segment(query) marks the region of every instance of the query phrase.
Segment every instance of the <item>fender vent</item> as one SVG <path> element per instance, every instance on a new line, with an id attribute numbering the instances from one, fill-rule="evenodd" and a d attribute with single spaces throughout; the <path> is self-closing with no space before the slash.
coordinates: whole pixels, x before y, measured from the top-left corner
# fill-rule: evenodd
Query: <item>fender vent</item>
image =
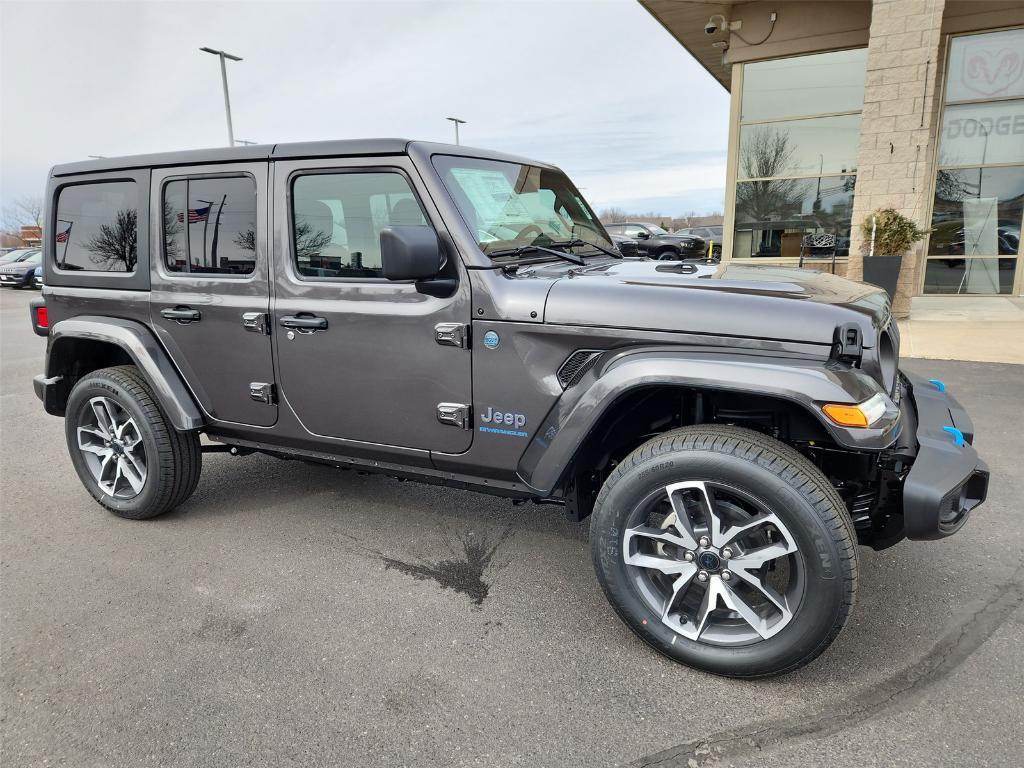
<path id="1" fill-rule="evenodd" d="M 602 353 L 600 350 L 577 350 L 568 357 L 558 370 L 557 377 L 563 389 L 576 385 L 597 361 Z"/>

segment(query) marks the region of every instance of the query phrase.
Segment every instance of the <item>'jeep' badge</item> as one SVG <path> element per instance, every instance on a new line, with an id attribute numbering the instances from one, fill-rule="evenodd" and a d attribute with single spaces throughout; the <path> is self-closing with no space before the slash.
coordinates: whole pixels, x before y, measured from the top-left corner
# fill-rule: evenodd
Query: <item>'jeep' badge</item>
<path id="1" fill-rule="evenodd" d="M 528 437 L 528 433 L 522 430 L 526 423 L 525 414 L 500 411 L 489 406 L 480 413 L 481 426 L 479 428 L 481 432 L 500 434 L 518 437 Z"/>

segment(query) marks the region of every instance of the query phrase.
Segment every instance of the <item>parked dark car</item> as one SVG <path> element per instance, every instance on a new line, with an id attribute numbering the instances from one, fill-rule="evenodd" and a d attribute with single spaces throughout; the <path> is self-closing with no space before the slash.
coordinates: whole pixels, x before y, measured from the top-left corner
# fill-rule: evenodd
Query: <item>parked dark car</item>
<path id="1" fill-rule="evenodd" d="M 35 250 L 23 257 L 10 263 L 0 265 L 0 286 L 20 288 L 31 287 L 36 267 L 40 265 L 42 260 L 42 251 Z"/>
<path id="2" fill-rule="evenodd" d="M 709 226 L 683 228 L 675 231 L 673 234 L 699 237 L 703 239 L 707 242 L 713 243 L 713 254 L 715 258 L 721 258 L 722 247 L 723 225 L 711 225 Z"/>
<path id="3" fill-rule="evenodd" d="M 678 235 L 670 233 L 658 225 L 640 222 L 606 224 L 606 230 L 611 234 L 617 234 L 637 241 L 640 254 L 656 260 L 683 260 L 706 258 L 707 251 L 705 241 L 701 238 L 689 235 Z"/>
<path id="4" fill-rule="evenodd" d="M 719 674 L 750 679 L 789 672 L 811 661 L 834 641 L 855 604 L 859 542 L 881 550 L 904 539 L 937 539 L 956 533 L 986 496 L 989 472 L 975 450 L 973 423 L 942 382 L 899 371 L 900 338 L 885 291 L 828 274 L 766 267 L 623 259 L 574 184 L 556 167 L 490 151 L 393 139 L 226 148 L 58 165 L 51 171 L 46 194 L 45 289 L 30 305 L 33 329 L 48 338 L 45 369 L 32 383 L 47 413 L 63 417 L 70 459 L 86 490 L 106 509 L 124 518 L 151 518 L 180 506 L 197 488 L 205 452 L 261 453 L 558 506 L 575 522 L 589 516 L 592 563 L 613 609 L 645 642 L 671 659 Z M 410 508 L 402 535 L 416 535 L 417 511 Z"/>
<path id="5" fill-rule="evenodd" d="M 609 235 L 615 247 L 619 249 L 620 253 L 625 257 L 634 258 L 640 256 L 639 245 L 637 240 L 611 231 L 609 231 Z"/>

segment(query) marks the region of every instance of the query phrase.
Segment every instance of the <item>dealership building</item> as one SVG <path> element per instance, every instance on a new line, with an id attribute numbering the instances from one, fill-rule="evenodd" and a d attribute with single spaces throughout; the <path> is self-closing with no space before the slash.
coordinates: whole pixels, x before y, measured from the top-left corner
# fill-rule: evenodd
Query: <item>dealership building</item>
<path id="1" fill-rule="evenodd" d="M 678 0 L 640 0 L 642 4 L 731 94 L 723 250 L 723 260 L 812 266 L 861 279 L 863 271 L 861 224 L 878 208 L 893 207 L 931 233 L 903 259 L 896 298 L 897 315 L 906 315 L 913 295 L 1021 295 L 1024 291 L 1024 254 L 1020 245 L 1024 212 L 1024 3 L 975 0 L 854 0 L 835 2 L 689 2 Z"/>

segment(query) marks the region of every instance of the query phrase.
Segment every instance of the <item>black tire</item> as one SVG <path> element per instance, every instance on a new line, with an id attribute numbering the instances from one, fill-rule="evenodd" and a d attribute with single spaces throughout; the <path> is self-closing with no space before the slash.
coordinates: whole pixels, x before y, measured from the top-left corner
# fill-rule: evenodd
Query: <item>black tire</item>
<path id="1" fill-rule="evenodd" d="M 660 261 L 679 260 L 681 256 L 678 251 L 672 248 L 664 248 L 656 253 L 655 259 Z"/>
<path id="2" fill-rule="evenodd" d="M 172 426 L 154 398 L 151 387 L 136 367 L 128 365 L 98 370 L 86 375 L 75 384 L 66 406 L 65 429 L 70 456 L 81 481 L 99 503 L 114 514 L 129 519 L 148 519 L 170 511 L 185 501 L 196 488 L 201 473 L 202 459 L 199 435 L 195 432 L 179 432 Z M 140 491 L 130 499 L 110 495 L 102 490 L 78 444 L 78 427 L 87 423 L 90 400 L 95 397 L 104 397 L 112 400 L 132 417 L 139 430 L 145 454 L 147 473 Z"/>
<path id="3" fill-rule="evenodd" d="M 612 607 L 634 632 L 657 651 L 678 662 L 719 675 L 738 678 L 770 677 L 792 671 L 812 661 L 830 645 L 844 625 L 854 603 L 857 580 L 856 536 L 842 499 L 824 476 L 809 460 L 787 445 L 750 430 L 725 425 L 699 425 L 677 429 L 646 442 L 619 464 L 604 484 L 596 502 L 591 527 L 592 554 L 598 579 Z M 783 522 L 799 551 L 786 557 L 800 558 L 799 600 L 790 620 L 775 635 L 741 646 L 720 645 L 688 638 L 672 629 L 642 596 L 636 578 L 637 568 L 624 560 L 625 531 L 641 503 L 669 485 L 684 481 L 704 481 L 735 489 L 756 500 Z"/>

